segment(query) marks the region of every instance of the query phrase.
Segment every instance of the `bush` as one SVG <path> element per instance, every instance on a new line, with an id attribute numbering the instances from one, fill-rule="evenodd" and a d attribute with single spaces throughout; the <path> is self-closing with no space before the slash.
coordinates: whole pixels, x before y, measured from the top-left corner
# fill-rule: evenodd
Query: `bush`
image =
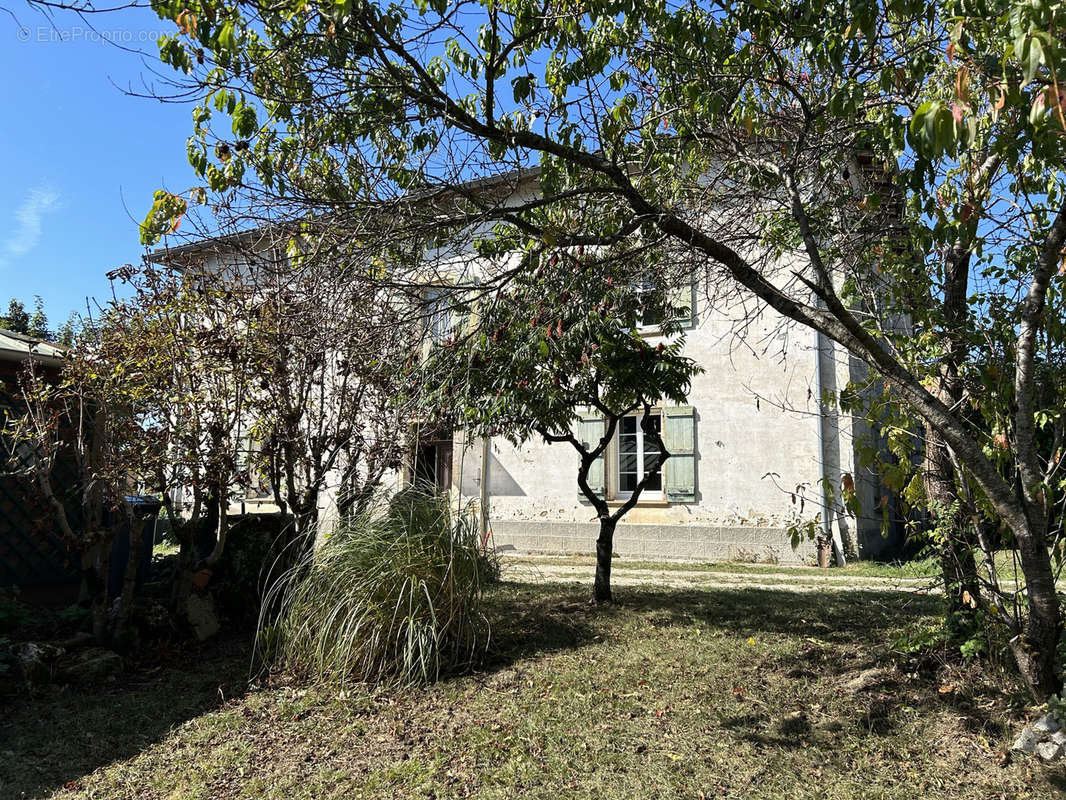
<path id="1" fill-rule="evenodd" d="M 488 627 L 481 610 L 482 589 L 494 576 L 494 562 L 486 559 L 480 548 L 476 518 L 468 514 L 452 514 L 448 501 L 410 488 L 394 496 L 387 505 L 373 508 L 352 518 L 285 575 L 271 590 L 279 610 L 275 625 L 260 625 L 260 652 L 277 666 L 316 680 L 430 682 L 444 674 L 469 667 L 483 653 L 488 641 Z"/>
<path id="2" fill-rule="evenodd" d="M 233 519 L 230 525 L 221 558 L 215 568 L 210 585 L 218 610 L 229 623 L 243 627 L 255 625 L 260 618 L 263 598 L 271 581 L 290 567 L 301 553 L 301 543 L 293 541 L 293 523 L 291 517 L 276 514 L 246 514 Z"/>

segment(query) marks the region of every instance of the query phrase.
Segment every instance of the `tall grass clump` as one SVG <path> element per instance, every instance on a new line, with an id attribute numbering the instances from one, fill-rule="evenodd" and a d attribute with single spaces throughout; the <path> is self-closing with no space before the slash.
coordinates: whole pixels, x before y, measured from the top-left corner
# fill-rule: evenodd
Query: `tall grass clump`
<path id="1" fill-rule="evenodd" d="M 481 551 L 476 517 L 453 512 L 447 500 L 416 489 L 403 490 L 388 501 L 350 518 L 272 587 L 273 598 L 263 606 L 277 609 L 270 624 L 260 624 L 260 648 L 276 667 L 319 681 L 432 682 L 443 674 L 463 669 L 474 663 L 488 645 L 488 624 L 481 610 L 483 586 L 497 577 L 496 563 Z"/>

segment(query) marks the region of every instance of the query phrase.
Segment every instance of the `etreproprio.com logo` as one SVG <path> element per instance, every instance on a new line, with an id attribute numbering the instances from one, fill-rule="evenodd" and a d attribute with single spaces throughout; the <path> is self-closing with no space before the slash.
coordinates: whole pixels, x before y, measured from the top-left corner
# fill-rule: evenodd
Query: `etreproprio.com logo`
<path id="1" fill-rule="evenodd" d="M 153 43 L 166 34 L 160 31 L 129 29 L 100 29 L 78 26 L 67 28 L 58 28 L 51 26 L 38 26 L 33 28 L 21 27 L 17 30 L 17 39 L 21 42 L 52 43 L 91 42 L 108 42 L 122 44 Z"/>

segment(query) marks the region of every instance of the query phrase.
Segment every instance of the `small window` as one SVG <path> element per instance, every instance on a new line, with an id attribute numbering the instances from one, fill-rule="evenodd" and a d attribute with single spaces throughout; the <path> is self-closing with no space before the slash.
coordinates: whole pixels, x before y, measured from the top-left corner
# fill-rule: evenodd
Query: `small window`
<path id="1" fill-rule="evenodd" d="M 425 303 L 427 331 L 432 342 L 438 344 L 442 343 L 451 336 L 453 328 L 453 321 L 448 294 L 441 290 L 428 290 L 425 295 Z"/>
<path id="2" fill-rule="evenodd" d="M 646 281 L 636 285 L 635 290 L 639 303 L 636 322 L 638 331 L 645 333 L 652 333 L 658 330 L 666 320 L 678 323 L 683 328 L 689 327 L 692 320 L 692 307 L 693 283 L 687 282 L 667 292 L 665 297 L 657 291 L 653 283 Z"/>
<path id="3" fill-rule="evenodd" d="M 617 496 L 622 499 L 630 497 L 644 476 L 653 471 L 661 453 L 658 442 L 653 439 L 646 437 L 640 423 L 642 415 L 626 416 L 620 421 L 617 452 L 617 473 L 618 479 Z M 645 499 L 662 499 L 662 476 L 661 471 L 649 480 L 641 497 Z M 650 425 L 656 433 L 661 435 L 661 416 L 657 413 L 650 416 Z"/>

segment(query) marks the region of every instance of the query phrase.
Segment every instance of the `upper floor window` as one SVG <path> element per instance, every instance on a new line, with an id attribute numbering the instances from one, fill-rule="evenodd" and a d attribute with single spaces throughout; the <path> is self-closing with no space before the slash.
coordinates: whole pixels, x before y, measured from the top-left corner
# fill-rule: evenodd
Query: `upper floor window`
<path id="1" fill-rule="evenodd" d="M 636 285 L 635 290 L 640 303 L 637 310 L 637 327 L 640 332 L 653 335 L 667 320 L 678 323 L 682 328 L 687 328 L 692 324 L 694 317 L 694 284 L 689 282 L 663 293 L 656 290 L 655 285 L 650 282 L 644 282 Z"/>
<path id="2" fill-rule="evenodd" d="M 443 342 L 453 334 L 453 319 L 449 295 L 444 290 L 432 289 L 425 292 L 425 310 L 427 331 L 432 342 L 439 344 Z"/>

